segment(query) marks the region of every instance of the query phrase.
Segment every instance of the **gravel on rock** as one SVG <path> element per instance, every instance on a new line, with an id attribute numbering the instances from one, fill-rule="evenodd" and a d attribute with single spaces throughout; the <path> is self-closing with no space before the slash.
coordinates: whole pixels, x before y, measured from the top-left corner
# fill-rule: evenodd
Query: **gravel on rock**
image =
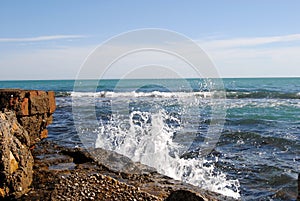
<path id="1" fill-rule="evenodd" d="M 69 175 L 62 176 L 59 182 L 56 186 L 54 191 L 52 195 L 53 200 L 112 200 L 117 200 L 124 201 L 122 200 L 135 201 L 150 201 L 163 200 L 161 199 L 142 191 L 138 188 L 128 185 L 110 177 L 97 173 L 89 175 L 85 175 L 81 173 L 77 173 Z"/>

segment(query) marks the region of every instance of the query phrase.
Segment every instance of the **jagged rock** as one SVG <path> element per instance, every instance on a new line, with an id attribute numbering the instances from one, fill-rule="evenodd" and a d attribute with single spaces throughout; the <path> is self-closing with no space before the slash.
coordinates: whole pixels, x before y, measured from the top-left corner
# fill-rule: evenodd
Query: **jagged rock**
<path id="1" fill-rule="evenodd" d="M 189 191 L 183 190 L 180 190 L 172 192 L 168 198 L 167 197 L 166 201 L 204 201 L 204 199 L 198 196 L 194 193 Z"/>
<path id="2" fill-rule="evenodd" d="M 116 153 L 98 148 L 85 150 L 81 148 L 71 148 L 60 146 L 48 140 L 39 142 L 33 152 L 35 158 L 34 171 L 35 176 L 32 186 L 32 190 L 17 200 L 27 201 L 28 199 L 49 201 L 64 200 L 76 201 L 79 200 L 171 200 L 183 200 L 187 201 L 202 200 L 209 201 L 224 200 L 235 200 L 235 199 L 201 189 L 197 187 L 170 178 L 158 173 L 152 168 L 142 164 L 131 161 L 126 157 Z"/>
<path id="3" fill-rule="evenodd" d="M 34 145 L 34 144 L 42 139 L 47 137 L 48 133 L 46 127 L 48 125 L 52 123 L 52 115 L 56 109 L 55 98 L 55 93 L 52 91 L 47 92 L 43 91 L 35 90 L 6 89 L 0 89 L 0 109 L 5 110 L 10 110 L 14 111 L 17 117 L 18 121 L 27 131 L 29 135 L 30 141 L 30 146 Z"/>
<path id="4" fill-rule="evenodd" d="M 32 173 L 33 163 L 33 158 L 28 146 L 30 143 L 30 139 L 26 130 L 18 123 L 14 112 L 6 112 L 4 113 L 0 112 L 0 198 L 9 197 L 19 197 L 28 191 L 28 188 L 32 181 L 33 171 Z"/>
<path id="5" fill-rule="evenodd" d="M 26 193 L 33 180 L 33 158 L 30 149 L 33 145 L 42 139 L 47 137 L 48 132 L 46 126 L 52 123 L 52 115 L 56 108 L 54 91 L 49 92 L 33 90 L 7 89 L 0 89 L 0 109 L 5 112 L 0 112 L 0 198 L 16 198 Z"/>

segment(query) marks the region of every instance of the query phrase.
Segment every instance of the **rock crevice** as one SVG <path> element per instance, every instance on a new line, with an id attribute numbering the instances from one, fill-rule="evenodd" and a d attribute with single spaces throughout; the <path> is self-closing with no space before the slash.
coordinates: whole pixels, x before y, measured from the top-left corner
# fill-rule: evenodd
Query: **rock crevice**
<path id="1" fill-rule="evenodd" d="M 28 147 L 30 143 L 29 137 L 27 132 L 17 121 L 14 112 L 6 112 L 4 113 L 0 113 L 0 174 L 0 198 L 7 197 L 18 197 L 22 195 L 28 191 L 28 188 L 32 181 L 33 171 L 32 173 L 33 163 L 33 157 Z"/>
<path id="2" fill-rule="evenodd" d="M 33 168 L 34 160 L 30 148 L 42 139 L 47 137 L 47 131 L 46 126 L 52 122 L 52 115 L 56 108 L 54 92 L 49 92 L 33 90 L 7 89 L 0 89 L 0 105 L 1 109 L 0 116 L 0 198 L 18 198 L 28 191 L 33 179 Z"/>
<path id="3" fill-rule="evenodd" d="M 46 127 L 51 124 L 53 119 L 52 115 L 56 108 L 55 97 L 55 93 L 52 91 L 29 90 L 11 89 L 0 89 L 0 106 L 2 111 L 14 111 L 20 125 L 24 127 L 27 131 L 29 135 L 30 141 L 30 147 L 42 139 L 47 137 L 48 133 Z"/>

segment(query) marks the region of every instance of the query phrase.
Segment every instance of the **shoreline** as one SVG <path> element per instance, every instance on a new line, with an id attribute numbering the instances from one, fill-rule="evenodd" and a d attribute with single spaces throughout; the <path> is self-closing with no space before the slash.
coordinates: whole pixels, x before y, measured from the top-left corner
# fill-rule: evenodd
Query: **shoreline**
<path id="1" fill-rule="evenodd" d="M 46 136 L 47 135 L 41 135 L 40 131 L 45 130 L 47 125 L 51 123 L 52 119 L 51 115 L 48 116 L 49 108 L 46 103 L 46 113 L 37 112 L 37 116 L 48 117 L 40 121 L 41 124 L 35 128 L 27 129 L 29 136 L 21 139 L 25 140 L 31 150 L 34 155 L 34 162 L 33 182 L 30 188 L 23 197 L 17 199 L 20 200 L 27 200 L 32 198 L 34 200 L 40 200 L 39 196 L 43 196 L 47 199 L 52 196 L 53 200 L 61 200 L 65 189 L 69 192 L 76 193 L 83 186 L 79 186 L 77 189 L 69 188 L 69 186 L 74 186 L 77 180 L 84 181 L 93 193 L 99 190 L 94 188 L 98 183 L 107 187 L 104 187 L 111 190 L 110 195 L 119 193 L 130 196 L 120 189 L 116 189 L 114 185 L 120 186 L 124 189 L 130 189 L 137 194 L 144 197 L 151 196 L 156 196 L 154 191 L 161 192 L 165 200 L 169 197 L 175 194 L 177 198 L 181 195 L 185 195 L 190 192 L 190 197 L 200 191 L 199 196 L 205 198 L 205 196 L 209 196 L 216 200 L 234 200 L 231 198 L 225 198 L 218 194 L 203 190 L 194 186 L 191 189 L 192 192 L 183 190 L 189 184 L 183 184 L 182 188 L 173 189 L 177 184 L 182 182 L 177 181 L 173 183 L 166 177 L 162 175 L 163 180 L 158 180 L 162 182 L 162 186 L 158 185 L 150 185 L 151 182 L 147 182 L 150 178 L 153 182 L 156 177 L 153 179 L 151 174 L 143 175 L 143 171 L 134 174 L 134 172 L 125 173 L 118 169 L 119 163 L 115 163 L 111 160 L 109 161 L 105 158 L 99 159 L 91 157 L 91 153 L 95 150 L 86 150 L 75 148 L 71 148 L 63 144 L 59 145 L 59 139 L 58 141 L 46 139 L 39 143 L 34 144 Z M 280 199 L 296 200 L 297 194 L 300 201 L 299 191 L 300 193 L 300 180 L 297 172 L 298 180 L 298 191 L 297 188 L 297 179 L 293 178 L 293 186 L 286 189 L 279 189 L 273 192 L 272 197 Z M 34 104 L 37 103 L 36 106 L 41 105 L 37 102 L 46 102 L 40 97 L 33 101 L 18 101 L 22 105 L 13 106 L 10 108 L 3 108 L 3 103 L 1 106 L 3 110 L 21 112 L 18 114 L 31 114 L 29 115 L 25 115 L 26 118 L 30 117 L 33 113 L 30 109 L 35 108 Z M 33 143 L 36 147 L 41 146 L 48 147 L 49 150 L 53 150 L 52 154 L 57 157 L 51 158 L 51 153 L 45 152 L 36 153 Z M 4 100 L 9 102 L 11 97 L 10 94 L 6 94 L 8 97 Z M 22 111 L 18 110 L 24 106 L 28 108 L 28 112 L 26 109 Z M 65 200 L 73 198 L 70 194 L 66 197 L 64 197 Z M 66 112 L 59 107 L 58 107 L 57 112 Z M 91 176 L 92 180 L 90 184 L 87 175 Z M 31 97 L 30 93 L 27 97 L 23 97 L 22 100 Z M 65 178 L 54 176 L 58 174 L 65 177 Z M 147 193 L 147 189 L 151 189 L 152 193 Z M 61 133 L 57 135 L 64 135 L 64 131 L 60 131 Z M 114 152 L 107 155 L 115 156 Z M 122 158 L 128 162 L 128 158 L 124 157 Z M 2 187 L 0 183 L 0 198 Z M 18 120 L 22 119 L 23 117 L 19 115 Z M 166 184 L 170 185 L 167 187 L 161 187 Z M 129 167 L 136 167 L 138 163 Z M 7 89 L 11 94 L 11 89 Z M 263 181 L 258 184 L 263 185 Z M 152 172 L 151 167 L 148 171 Z M 60 122 L 57 119 L 55 123 Z M 103 174 L 97 173 L 102 171 Z M 16 198 L 9 197 L 13 200 Z M 123 168 L 124 172 L 127 168 Z M 54 196 L 62 196 L 59 198 Z M 37 161 L 40 164 L 35 164 Z M 48 122 L 45 124 L 42 122 Z M 14 154 L 17 152 L 11 152 Z M 61 97 L 58 98 L 60 101 Z"/>
<path id="2" fill-rule="evenodd" d="M 70 148 L 55 144 L 55 142 L 46 140 L 48 132 L 46 127 L 53 122 L 52 115 L 56 108 L 55 99 L 55 95 L 53 91 L 46 92 L 46 91 L 11 89 L 2 89 L 0 92 L 0 101 L 1 109 L 0 118 L 0 200 L 52 200 L 164 200 L 170 201 L 175 200 L 235 200 L 222 195 L 205 190 L 199 188 L 170 178 L 156 172 L 156 170 L 140 163 L 135 163 L 125 156 L 99 148 L 86 150 L 82 148 Z"/>
<path id="3" fill-rule="evenodd" d="M 43 198 L 43 200 L 61 200 L 71 198 L 71 200 L 145 200 L 181 200 L 180 197 L 185 198 L 186 201 L 193 200 L 236 200 L 231 198 L 190 185 L 173 179 L 158 173 L 152 168 L 142 164 L 133 162 L 128 158 L 119 154 L 98 148 L 86 150 L 81 148 L 69 148 L 57 145 L 52 141 L 44 140 L 36 144 L 35 148 L 32 152 L 35 160 L 34 169 L 34 177 L 31 189 L 28 193 L 22 196 L 19 200 L 28 200 L 28 198 Z M 72 198 L 75 194 L 77 198 Z"/>

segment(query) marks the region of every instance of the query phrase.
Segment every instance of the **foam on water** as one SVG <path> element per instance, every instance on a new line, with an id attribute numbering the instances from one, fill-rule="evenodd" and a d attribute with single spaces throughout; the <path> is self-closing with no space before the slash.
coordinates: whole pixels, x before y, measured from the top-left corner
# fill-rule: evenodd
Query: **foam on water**
<path id="1" fill-rule="evenodd" d="M 175 92 L 177 93 L 171 92 L 162 92 L 158 91 L 146 92 L 138 92 L 134 91 L 130 92 L 116 92 L 106 91 L 103 91 L 99 92 L 70 92 L 71 96 L 74 97 L 104 97 L 108 98 L 127 97 L 151 97 L 170 98 L 176 98 L 197 97 L 210 98 L 213 94 L 214 93 L 208 92 Z"/>
<path id="2" fill-rule="evenodd" d="M 254 108 L 273 108 L 286 107 L 290 107 L 299 108 L 299 105 L 300 101 L 297 99 L 268 99 L 268 101 L 267 101 L 264 99 L 234 99 L 236 100 L 232 100 L 228 101 L 228 106 L 226 107 L 230 109 L 235 108 L 247 108 L 245 107 Z"/>
<path id="3" fill-rule="evenodd" d="M 69 94 L 74 97 L 131 97 L 162 97 L 166 98 L 179 97 L 197 97 L 210 98 L 219 92 L 201 91 L 172 91 L 174 92 L 166 91 L 161 91 L 155 90 L 153 91 L 110 91 L 88 92 L 70 92 L 63 95 L 67 95 Z M 288 93 L 268 91 L 257 92 L 257 91 L 248 92 L 242 91 L 244 92 L 237 92 L 227 91 L 226 94 L 227 98 L 232 99 L 247 99 L 251 98 L 258 99 L 292 99 L 299 100 L 300 92 L 296 93 Z"/>
<path id="4" fill-rule="evenodd" d="M 129 118 L 124 118 L 124 116 L 119 114 L 113 114 L 111 118 L 108 122 L 102 122 L 98 131 L 98 135 L 95 147 L 99 147 L 117 152 L 131 158 L 134 161 L 138 161 L 149 166 L 156 168 L 158 172 L 171 177 L 224 195 L 236 198 L 240 198 L 239 189 L 240 185 L 238 180 L 229 180 L 224 173 L 216 171 L 213 163 L 217 160 L 213 161 L 209 161 L 201 158 L 196 158 L 188 159 L 179 157 L 184 148 L 182 144 L 174 142 L 174 134 L 182 129 L 179 119 L 168 114 L 161 109 L 153 113 L 149 112 L 133 111 L 129 114 Z M 172 121 L 178 123 L 169 125 L 165 122 Z"/>

